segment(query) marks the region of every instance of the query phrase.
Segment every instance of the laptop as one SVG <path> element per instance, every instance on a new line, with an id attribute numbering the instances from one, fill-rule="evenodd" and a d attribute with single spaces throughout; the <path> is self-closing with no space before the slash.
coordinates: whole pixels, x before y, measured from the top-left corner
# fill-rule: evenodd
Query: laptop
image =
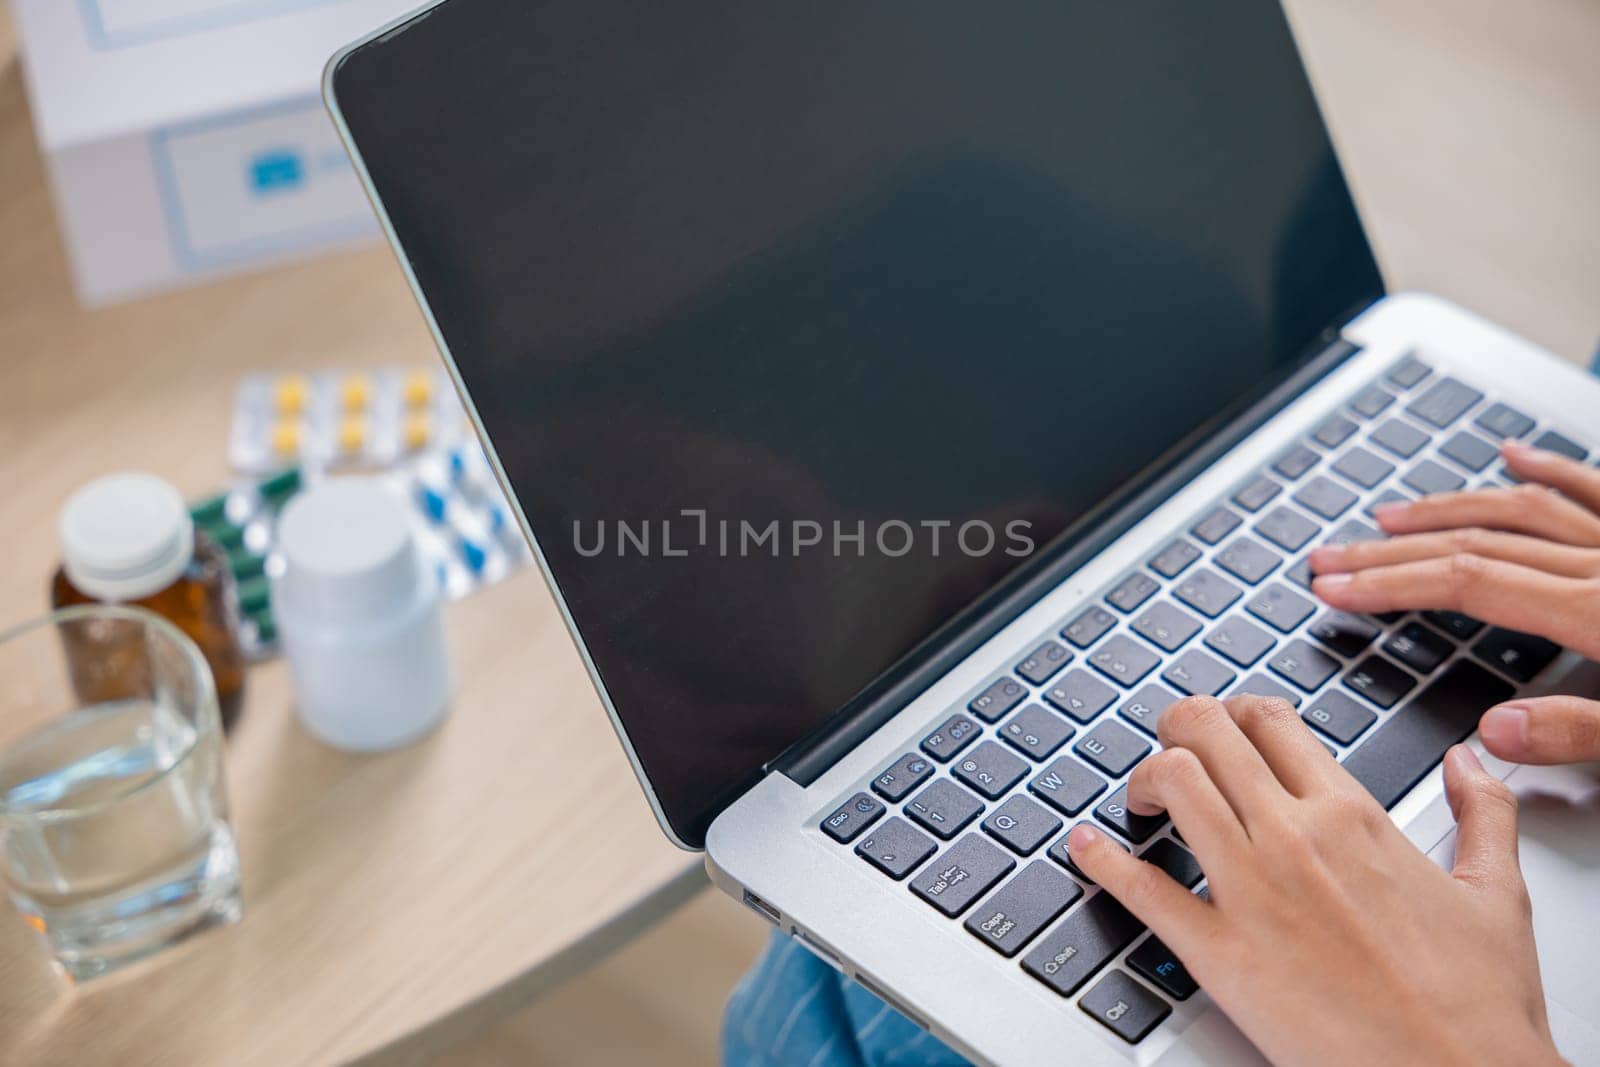
<path id="1" fill-rule="evenodd" d="M 1155 721 L 1180 694 L 1266 693 L 1287 699 L 1420 847 L 1444 856 L 1452 838 L 1437 765 L 1489 705 L 1519 692 L 1571 689 L 1590 666 L 1547 642 L 1444 612 L 1375 619 L 1330 613 L 1310 595 L 1306 554 L 1320 542 L 1378 537 L 1371 510 L 1384 501 L 1507 482 L 1496 445 L 1510 437 L 1585 458 L 1600 450 L 1600 386 L 1528 342 L 1427 294 L 1388 295 L 1282 11 L 1274 0 L 1185 0 L 643 5 L 606 0 L 444 0 L 389 25 L 333 57 L 325 97 L 662 830 L 681 848 L 704 851 L 713 882 L 972 1060 L 991 1064 L 1231 1062 L 1254 1053 L 1157 941 L 1065 861 L 1066 831 L 1088 819 L 1200 892 L 1204 875 L 1166 820 L 1135 817 L 1124 806 L 1127 775 L 1155 749 Z M 1555 1030 L 1592 1039 L 1600 1016 L 1587 965 L 1542 931 Z M 1553 848 L 1540 914 L 1580 917 L 1588 867 Z"/>

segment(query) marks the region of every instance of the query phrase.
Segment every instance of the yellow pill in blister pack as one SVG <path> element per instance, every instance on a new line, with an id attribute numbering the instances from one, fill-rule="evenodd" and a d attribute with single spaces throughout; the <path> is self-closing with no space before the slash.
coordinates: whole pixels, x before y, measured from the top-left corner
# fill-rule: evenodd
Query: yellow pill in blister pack
<path id="1" fill-rule="evenodd" d="M 300 424 L 294 421 L 279 421 L 273 428 L 271 434 L 271 446 L 274 454 L 281 458 L 292 458 L 298 456 L 301 448 L 302 432 Z"/>
<path id="2" fill-rule="evenodd" d="M 425 371 L 412 371 L 406 376 L 403 387 L 403 397 L 407 407 L 416 408 L 425 406 L 432 401 L 434 384 L 432 375 Z"/>
<path id="3" fill-rule="evenodd" d="M 305 376 L 299 375 L 285 376 L 277 382 L 274 394 L 274 402 L 277 412 L 282 415 L 293 416 L 301 414 L 307 406 L 311 390 L 311 384 Z"/>
<path id="4" fill-rule="evenodd" d="M 359 453 L 366 445 L 368 434 L 368 427 L 365 419 L 358 417 L 348 417 L 340 421 L 338 429 L 338 444 L 341 453 L 347 455 Z"/>
<path id="5" fill-rule="evenodd" d="M 404 422 L 403 434 L 406 450 L 415 451 L 428 445 L 432 437 L 433 429 L 431 417 L 424 413 L 413 413 L 407 415 Z"/>
<path id="6" fill-rule="evenodd" d="M 340 397 L 343 408 L 347 411 L 355 412 L 365 410 L 370 402 L 372 390 L 372 382 L 369 376 L 361 374 L 347 376 L 340 386 Z"/>

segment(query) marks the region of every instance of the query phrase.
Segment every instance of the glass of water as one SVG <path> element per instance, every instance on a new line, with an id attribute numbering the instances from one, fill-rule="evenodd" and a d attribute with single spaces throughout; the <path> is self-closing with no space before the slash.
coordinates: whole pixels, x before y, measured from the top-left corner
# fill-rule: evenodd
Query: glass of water
<path id="1" fill-rule="evenodd" d="M 93 605 L 66 609 L 0 634 L 0 869 L 13 904 L 46 940 L 60 967 L 75 980 L 92 977 L 159 950 L 211 925 L 235 921 L 241 914 L 237 852 L 227 818 L 217 697 L 206 661 L 191 640 L 163 618 L 139 609 Z"/>

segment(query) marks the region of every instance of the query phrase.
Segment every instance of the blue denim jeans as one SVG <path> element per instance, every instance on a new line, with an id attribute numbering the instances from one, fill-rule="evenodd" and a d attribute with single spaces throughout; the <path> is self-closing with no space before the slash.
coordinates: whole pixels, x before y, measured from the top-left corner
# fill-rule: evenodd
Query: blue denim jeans
<path id="1" fill-rule="evenodd" d="M 762 957 L 734 990 L 723 1018 L 722 1049 L 724 1067 L 959 1067 L 967 1062 L 925 1031 L 853 981 L 841 975 L 790 938 L 774 933 Z"/>

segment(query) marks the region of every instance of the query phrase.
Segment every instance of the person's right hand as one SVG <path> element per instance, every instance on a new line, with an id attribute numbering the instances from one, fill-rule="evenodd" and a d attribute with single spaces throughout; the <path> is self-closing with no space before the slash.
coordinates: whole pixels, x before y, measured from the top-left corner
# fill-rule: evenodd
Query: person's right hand
<path id="1" fill-rule="evenodd" d="M 1310 558 L 1314 591 L 1332 607 L 1362 614 L 1409 610 L 1454 610 L 1496 626 L 1537 634 L 1595 660 L 1600 660 L 1600 469 L 1512 441 L 1501 447 L 1507 466 L 1527 483 L 1516 487 L 1444 494 L 1378 508 L 1375 517 L 1390 539 L 1316 548 Z M 1547 764 L 1600 760 L 1600 701 L 1560 695 L 1517 699 L 1489 709 L 1480 720 L 1480 736 L 1490 753 L 1512 762 Z"/>

